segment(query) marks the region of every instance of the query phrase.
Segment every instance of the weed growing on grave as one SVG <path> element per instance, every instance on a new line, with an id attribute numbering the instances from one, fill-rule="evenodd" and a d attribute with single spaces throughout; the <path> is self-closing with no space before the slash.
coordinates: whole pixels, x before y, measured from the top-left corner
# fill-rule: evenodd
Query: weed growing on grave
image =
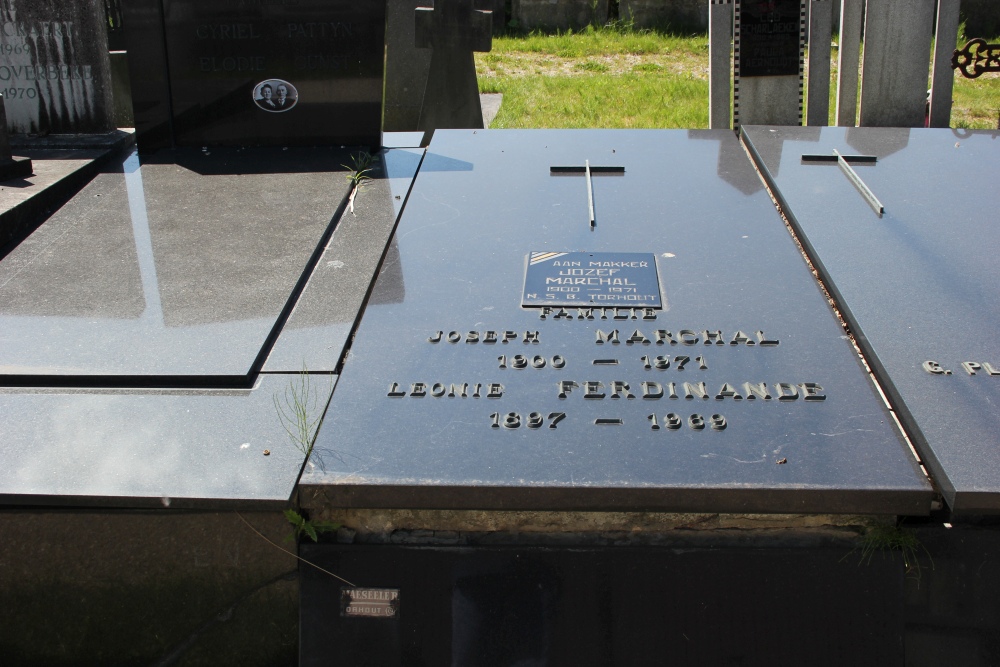
<path id="1" fill-rule="evenodd" d="M 932 570 L 934 567 L 933 558 L 912 530 L 897 525 L 873 524 L 867 526 L 861 537 L 860 544 L 844 558 L 860 550 L 859 563 L 868 565 L 877 553 L 883 558 L 895 559 L 897 554 L 901 557 L 905 570 L 905 574 L 919 581 L 921 577 L 922 567 L 920 560 L 921 550 L 929 561 Z"/>
<path id="2" fill-rule="evenodd" d="M 311 538 L 314 542 L 318 542 L 318 535 L 335 531 L 340 528 L 342 524 L 327 521 L 311 520 L 294 509 L 286 509 L 283 514 L 292 526 L 294 533 L 288 538 L 297 540 L 306 535 Z"/>
<path id="3" fill-rule="evenodd" d="M 366 151 L 361 151 L 356 154 L 350 155 L 351 165 L 342 164 L 342 166 L 350 171 L 347 177 L 355 187 L 362 185 L 367 181 L 371 179 L 371 173 L 379 158 Z"/>
<path id="4" fill-rule="evenodd" d="M 374 165 L 378 162 L 378 157 L 371 154 L 365 151 L 360 151 L 359 153 L 351 155 L 351 165 L 341 164 L 344 168 L 349 170 L 350 173 L 346 176 L 351 183 L 351 190 L 348 201 L 348 206 L 351 213 L 355 215 L 354 208 L 355 199 L 358 193 L 365 183 L 371 180 L 371 173 L 374 169 Z"/>
<path id="5" fill-rule="evenodd" d="M 282 393 L 274 393 L 273 402 L 282 425 L 293 445 L 307 458 L 311 454 L 316 429 L 322 417 L 322 407 L 320 403 L 322 392 L 316 391 L 312 384 L 311 376 L 304 367 L 296 379 L 292 380 Z"/>

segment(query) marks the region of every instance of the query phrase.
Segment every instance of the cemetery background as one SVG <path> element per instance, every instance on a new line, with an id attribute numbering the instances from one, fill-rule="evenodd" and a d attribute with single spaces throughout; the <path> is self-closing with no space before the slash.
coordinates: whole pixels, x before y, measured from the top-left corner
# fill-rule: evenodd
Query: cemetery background
<path id="1" fill-rule="evenodd" d="M 504 94 L 500 112 L 490 127 L 494 129 L 513 128 L 595 127 L 618 128 L 685 128 L 708 127 L 708 34 L 665 32 L 622 25 L 607 27 L 582 26 L 579 30 L 557 34 L 504 35 L 495 38 L 491 53 L 475 54 L 481 92 Z M 972 80 L 956 77 L 951 127 L 996 129 L 1000 114 L 1000 74 L 989 73 Z M 837 48 L 832 48 L 830 99 L 836 100 Z M 835 104 L 830 105 L 828 124 L 836 125 Z M 981 33 L 960 32 L 958 44 Z"/>
<path id="2" fill-rule="evenodd" d="M 267 545 L 242 522 L 245 517 L 268 538 L 280 544 L 289 532 L 287 521 L 276 511 L 243 513 L 197 510 L 167 513 L 152 509 L 112 513 L 77 508 L 5 512 L 3 562 L 22 565 L 3 568 L 10 615 L 4 618 L 8 645 L 43 647 L 50 661 L 85 653 L 107 663 L 118 660 L 124 663 L 152 656 L 216 665 L 220 659 L 274 664 L 295 655 L 297 583 L 289 578 L 296 566 L 292 559 Z M 737 531 L 764 525 L 759 518 L 748 519 L 751 525 L 719 517 L 705 521 L 704 526 Z M 143 632 L 137 635 L 113 630 L 122 618 L 142 618 Z M 901 568 L 899 562 L 888 561 L 861 572 L 859 581 Z M 968 591 L 949 590 L 939 605 L 959 607 L 970 599 Z M 53 574 L 45 586 L 23 587 L 24 578 L 39 570 Z M 934 535 L 924 540 L 945 565 L 950 555 L 947 541 L 934 545 Z M 23 613 L 41 596 L 51 601 L 43 618 Z M 393 190 L 369 191 L 360 203 L 391 200 Z M 856 543 L 853 532 L 840 532 L 836 548 L 848 552 Z M 387 214 L 361 208 L 355 226 Z M 906 581 L 907 595 L 917 599 L 927 593 L 911 580 Z M 644 520 L 659 521 L 655 516 L 608 517 L 641 525 Z M 347 512 L 343 515 L 356 523 L 374 519 L 361 512 Z M 74 558 L 67 564 L 64 547 L 75 544 Z M 541 126 L 562 125 L 562 119 L 536 121 Z M 781 517 L 773 517 L 769 528 L 782 530 Z M 704 127 L 706 122 L 677 123 L 682 127 Z M 589 72 L 599 68 L 582 61 L 580 71 Z M 614 120 L 601 118 L 599 124 L 614 127 Z M 106 587 L 107 581 L 118 581 L 120 589 Z M 501 114 L 497 124 L 512 123 Z M 517 108 L 512 98 L 508 110 Z M 477 56 L 484 64 L 489 56 Z M 583 529 L 580 523 L 567 529 Z M 531 518 L 513 517 L 530 523 Z"/>

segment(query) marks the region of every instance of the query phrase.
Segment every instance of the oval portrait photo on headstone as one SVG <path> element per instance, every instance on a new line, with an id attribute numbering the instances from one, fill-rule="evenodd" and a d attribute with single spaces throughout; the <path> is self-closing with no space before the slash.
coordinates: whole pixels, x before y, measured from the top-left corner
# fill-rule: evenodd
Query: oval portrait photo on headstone
<path id="1" fill-rule="evenodd" d="M 281 112 L 288 111 L 296 105 L 298 100 L 298 93 L 296 88 L 289 82 L 279 79 L 269 79 L 259 83 L 254 87 L 253 94 L 254 103 L 261 109 L 271 112 Z"/>

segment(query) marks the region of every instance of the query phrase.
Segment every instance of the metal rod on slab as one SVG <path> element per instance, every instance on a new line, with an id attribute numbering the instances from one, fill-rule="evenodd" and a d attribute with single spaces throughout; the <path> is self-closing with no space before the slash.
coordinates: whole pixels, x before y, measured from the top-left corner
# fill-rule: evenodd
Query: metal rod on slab
<path id="1" fill-rule="evenodd" d="M 595 220 L 594 205 L 592 184 L 589 160 L 585 160 L 586 179 L 588 195 L 589 218 L 590 226 L 595 228 Z"/>
<path id="2" fill-rule="evenodd" d="M 833 151 L 838 159 L 838 164 L 841 169 L 848 178 L 855 186 L 880 218 L 884 215 L 884 207 L 867 185 L 863 181 L 839 152 L 835 148 Z"/>

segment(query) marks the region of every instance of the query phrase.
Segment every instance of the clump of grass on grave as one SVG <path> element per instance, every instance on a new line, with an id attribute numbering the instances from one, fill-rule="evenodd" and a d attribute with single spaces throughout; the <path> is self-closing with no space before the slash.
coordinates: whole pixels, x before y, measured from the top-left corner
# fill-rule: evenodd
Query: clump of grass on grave
<path id="1" fill-rule="evenodd" d="M 312 378 L 305 368 L 285 387 L 283 392 L 273 394 L 273 401 L 278 417 L 293 446 L 306 457 L 311 454 L 317 427 L 322 417 L 321 393 L 312 385 Z"/>
<path id="2" fill-rule="evenodd" d="M 356 215 L 354 211 L 354 205 L 356 197 L 362 186 L 372 179 L 371 175 L 375 165 L 378 161 L 378 157 L 366 151 L 361 151 L 350 155 L 351 165 L 342 164 L 341 166 L 350 171 L 346 177 L 351 183 L 351 190 L 348 201 L 348 205 L 351 213 Z"/>
<path id="3" fill-rule="evenodd" d="M 900 558 L 904 566 L 906 575 L 920 581 L 922 571 L 921 556 L 926 556 L 932 570 L 934 566 L 933 559 L 913 530 L 894 524 L 873 523 L 866 526 L 860 538 L 860 543 L 848 556 L 860 551 L 858 565 L 868 565 L 875 556 L 892 559 Z"/>

